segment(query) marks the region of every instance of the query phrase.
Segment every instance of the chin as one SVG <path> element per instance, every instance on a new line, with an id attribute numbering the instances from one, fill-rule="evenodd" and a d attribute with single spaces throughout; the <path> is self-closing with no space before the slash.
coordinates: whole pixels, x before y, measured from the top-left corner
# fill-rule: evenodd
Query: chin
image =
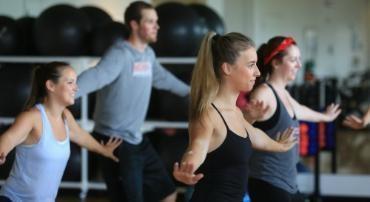
<path id="1" fill-rule="evenodd" d="M 68 106 L 70 106 L 75 104 L 75 103 L 74 99 L 73 101 L 70 101 L 65 104 Z"/>
<path id="2" fill-rule="evenodd" d="M 242 89 L 241 92 L 250 92 L 252 90 L 253 86 L 249 86 L 249 87 Z"/>
<path id="3" fill-rule="evenodd" d="M 149 43 L 153 43 L 157 42 L 157 36 L 148 36 L 146 39 L 147 42 Z"/>

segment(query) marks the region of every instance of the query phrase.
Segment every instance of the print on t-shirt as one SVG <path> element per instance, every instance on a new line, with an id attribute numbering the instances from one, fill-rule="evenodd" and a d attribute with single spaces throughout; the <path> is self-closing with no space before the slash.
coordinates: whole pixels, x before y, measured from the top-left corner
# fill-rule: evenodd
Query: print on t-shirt
<path id="1" fill-rule="evenodd" d="M 152 67 L 151 63 L 147 62 L 135 62 L 133 66 L 133 76 L 137 76 L 146 77 L 151 75 Z"/>

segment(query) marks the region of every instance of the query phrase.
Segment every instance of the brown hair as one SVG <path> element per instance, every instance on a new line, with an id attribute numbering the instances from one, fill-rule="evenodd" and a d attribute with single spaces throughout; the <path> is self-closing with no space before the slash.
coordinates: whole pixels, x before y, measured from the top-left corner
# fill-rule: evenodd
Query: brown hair
<path id="1" fill-rule="evenodd" d="M 61 73 L 64 69 L 69 67 L 69 63 L 54 61 L 56 62 L 52 62 L 36 67 L 33 71 L 32 81 L 31 94 L 27 101 L 25 106 L 25 110 L 27 110 L 31 108 L 36 104 L 38 103 L 42 103 L 44 99 L 47 95 L 46 82 L 49 80 L 53 81 L 54 83 L 58 83 Z"/>
<path id="2" fill-rule="evenodd" d="M 139 24 L 142 17 L 142 13 L 141 11 L 145 9 L 154 9 L 154 7 L 150 4 L 146 2 L 142 1 L 135 1 L 130 4 L 125 11 L 124 16 L 124 20 L 126 25 L 129 29 L 131 32 L 131 30 L 130 22 L 133 20 L 137 22 Z"/>

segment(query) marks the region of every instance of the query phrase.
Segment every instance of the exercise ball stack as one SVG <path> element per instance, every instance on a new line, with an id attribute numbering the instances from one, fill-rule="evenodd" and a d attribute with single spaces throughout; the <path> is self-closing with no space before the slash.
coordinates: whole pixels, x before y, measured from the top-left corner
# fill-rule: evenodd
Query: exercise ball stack
<path id="1" fill-rule="evenodd" d="M 84 7 L 79 8 L 88 15 L 89 23 L 91 27 L 89 30 L 88 40 L 89 42 L 89 49 L 88 54 L 95 56 L 102 56 L 107 50 L 116 40 L 121 39 L 127 39 L 129 34 L 128 28 L 122 23 L 113 21 L 109 14 L 103 10 L 99 8 L 91 6 Z"/>
<path id="2" fill-rule="evenodd" d="M 200 4 L 190 4 L 189 6 L 198 14 L 202 21 L 204 21 L 207 26 L 209 31 L 213 31 L 221 35 L 225 33 L 225 26 L 223 21 L 221 18 L 215 11 L 208 7 L 204 5 Z"/>
<path id="3" fill-rule="evenodd" d="M 37 55 L 37 53 L 34 41 L 35 36 L 34 35 L 34 28 L 36 19 L 34 17 L 30 17 L 26 16 L 28 17 L 24 17 L 17 19 L 15 23 L 17 28 L 19 43 L 19 49 L 16 54 L 25 55 Z"/>
<path id="4" fill-rule="evenodd" d="M 26 64 L 0 64 L 0 91 L 2 94 L 0 101 L 0 115 L 3 117 L 13 117 L 17 116 L 21 112 L 22 112 L 26 101 L 29 96 L 31 89 L 31 85 L 32 69 L 30 65 Z"/>
<path id="5" fill-rule="evenodd" d="M 109 23 L 113 21 L 111 17 L 108 13 L 101 9 L 93 6 L 85 6 L 80 8 L 80 10 L 86 14 L 88 18 L 89 22 L 90 30 L 88 31 L 92 31 L 102 25 Z"/>
<path id="6" fill-rule="evenodd" d="M 123 39 L 127 39 L 129 35 L 129 29 L 123 24 L 119 22 L 110 22 L 108 23 L 103 25 L 96 28 L 92 33 L 92 50 L 91 54 L 95 56 L 102 56 L 107 50 L 116 40 Z"/>
<path id="7" fill-rule="evenodd" d="M 78 9 L 68 5 L 57 5 L 49 8 L 43 11 L 37 19 L 35 23 L 35 38 L 36 46 L 38 50 L 41 54 L 48 55 L 82 55 L 87 52 L 86 43 L 86 36 L 88 32 L 89 27 L 88 18 L 85 13 Z"/>
<path id="8" fill-rule="evenodd" d="M 171 2 L 159 5 L 156 9 L 158 14 L 160 27 L 158 35 L 158 40 L 153 46 L 158 56 L 195 56 L 199 48 L 200 43 L 203 37 L 207 31 L 207 27 L 205 23 L 199 18 L 197 13 L 192 9 L 184 4 Z"/>
<path id="9" fill-rule="evenodd" d="M 0 55 L 10 55 L 15 54 L 19 46 L 19 44 L 17 30 L 15 22 L 12 18 L 5 16 L 0 16 Z"/>

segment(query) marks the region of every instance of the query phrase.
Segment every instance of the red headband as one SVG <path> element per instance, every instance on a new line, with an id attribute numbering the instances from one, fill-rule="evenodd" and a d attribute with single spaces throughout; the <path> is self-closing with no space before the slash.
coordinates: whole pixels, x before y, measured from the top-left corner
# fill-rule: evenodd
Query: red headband
<path id="1" fill-rule="evenodd" d="M 288 37 L 284 39 L 279 46 L 275 49 L 268 55 L 264 58 L 264 65 L 268 64 L 272 59 L 275 56 L 280 52 L 285 50 L 288 47 L 293 44 L 296 44 L 295 40 L 291 37 Z"/>

